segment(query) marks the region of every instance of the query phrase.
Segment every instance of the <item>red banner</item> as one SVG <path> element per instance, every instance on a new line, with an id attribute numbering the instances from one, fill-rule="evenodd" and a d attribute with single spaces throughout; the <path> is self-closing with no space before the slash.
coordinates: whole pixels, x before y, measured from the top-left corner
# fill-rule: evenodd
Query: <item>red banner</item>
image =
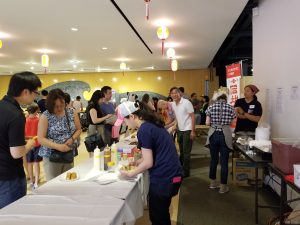
<path id="1" fill-rule="evenodd" d="M 227 78 L 240 77 L 241 75 L 241 64 L 239 63 L 236 63 L 226 66 L 226 78 L 229 79 Z"/>

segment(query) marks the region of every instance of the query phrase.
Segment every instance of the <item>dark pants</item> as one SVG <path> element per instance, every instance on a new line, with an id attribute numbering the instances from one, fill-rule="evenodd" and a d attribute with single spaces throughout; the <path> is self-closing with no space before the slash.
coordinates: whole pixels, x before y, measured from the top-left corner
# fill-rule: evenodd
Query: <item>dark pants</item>
<path id="1" fill-rule="evenodd" d="M 210 140 L 210 150 L 211 158 L 210 167 L 209 178 L 213 180 L 217 179 L 216 178 L 217 167 L 219 159 L 219 155 L 220 153 L 221 173 L 221 184 L 227 184 L 228 172 L 228 168 L 229 150 L 226 144 L 223 132 L 221 131 L 216 131 L 211 135 Z"/>
<path id="2" fill-rule="evenodd" d="M 181 184 L 181 182 L 177 183 L 171 184 L 154 183 L 156 184 L 150 183 L 150 184 L 148 196 L 149 198 L 149 214 L 152 225 L 171 225 L 170 215 L 169 213 L 169 209 L 171 202 L 172 197 L 176 195 L 177 195 L 179 189 Z"/>
<path id="3" fill-rule="evenodd" d="M 177 141 L 179 145 L 180 153 L 180 161 L 184 171 L 184 176 L 189 176 L 190 172 L 190 158 L 192 147 L 193 142 L 190 138 L 191 131 L 181 131 L 177 130 Z"/>
<path id="4" fill-rule="evenodd" d="M 12 180 L 0 180 L 0 209 L 6 206 L 22 197 L 26 195 L 27 187 L 26 182 L 26 178 L 24 177 L 21 178 L 19 177 Z"/>

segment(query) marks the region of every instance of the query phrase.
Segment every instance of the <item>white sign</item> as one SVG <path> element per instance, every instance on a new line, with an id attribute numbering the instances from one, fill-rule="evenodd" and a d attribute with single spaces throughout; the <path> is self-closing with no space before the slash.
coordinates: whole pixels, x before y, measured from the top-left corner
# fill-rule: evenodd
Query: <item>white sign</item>
<path id="1" fill-rule="evenodd" d="M 233 77 L 231 78 L 227 78 L 227 86 L 229 89 L 229 94 L 228 103 L 233 106 L 235 105 L 236 100 L 240 98 L 240 77 Z"/>

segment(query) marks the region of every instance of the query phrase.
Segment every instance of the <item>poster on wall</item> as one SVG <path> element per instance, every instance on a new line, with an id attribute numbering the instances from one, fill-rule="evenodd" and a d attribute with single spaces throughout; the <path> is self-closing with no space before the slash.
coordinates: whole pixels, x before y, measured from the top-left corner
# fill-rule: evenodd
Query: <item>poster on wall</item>
<path id="1" fill-rule="evenodd" d="M 240 88 L 241 70 L 241 62 L 237 62 L 239 63 L 236 63 L 229 65 L 226 66 L 226 76 L 227 86 L 229 89 L 229 94 L 228 103 L 233 106 L 234 106 L 236 100 L 240 98 Z"/>
<path id="2" fill-rule="evenodd" d="M 299 86 L 292 86 L 291 89 L 291 95 L 290 96 L 291 100 L 299 100 Z"/>
<path id="3" fill-rule="evenodd" d="M 282 114 L 284 109 L 283 102 L 283 88 L 277 88 L 276 101 L 276 111 L 278 114 Z"/>

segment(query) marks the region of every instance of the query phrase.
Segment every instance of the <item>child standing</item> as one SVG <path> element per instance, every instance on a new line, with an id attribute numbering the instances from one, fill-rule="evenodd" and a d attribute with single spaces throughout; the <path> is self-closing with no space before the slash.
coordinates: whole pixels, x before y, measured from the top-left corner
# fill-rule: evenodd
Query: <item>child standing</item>
<path id="1" fill-rule="evenodd" d="M 32 190 L 36 189 L 38 186 L 38 184 L 40 176 L 40 166 L 39 164 L 42 160 L 42 156 L 41 158 L 38 154 L 40 146 L 40 145 L 36 140 L 36 142 L 33 148 L 27 153 L 26 157 L 28 165 L 28 173 L 30 180 L 30 186 Z M 30 105 L 29 105 L 27 109 L 29 115 L 26 119 L 25 130 L 25 137 L 28 138 L 32 138 L 37 136 L 37 132 L 39 119 L 38 116 L 39 109 L 38 104 L 34 103 Z"/>

